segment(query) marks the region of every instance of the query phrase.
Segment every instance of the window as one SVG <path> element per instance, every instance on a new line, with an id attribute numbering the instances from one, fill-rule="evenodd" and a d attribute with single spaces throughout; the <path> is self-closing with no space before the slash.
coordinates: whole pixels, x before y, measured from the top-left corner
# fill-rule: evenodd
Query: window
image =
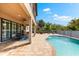
<path id="1" fill-rule="evenodd" d="M 26 26 L 26 32 L 29 32 L 29 26 Z"/>

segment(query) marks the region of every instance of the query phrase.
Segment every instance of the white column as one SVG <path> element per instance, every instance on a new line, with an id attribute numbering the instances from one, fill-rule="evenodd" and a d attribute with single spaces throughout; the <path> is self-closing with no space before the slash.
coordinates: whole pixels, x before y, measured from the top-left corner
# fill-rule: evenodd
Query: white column
<path id="1" fill-rule="evenodd" d="M 29 22 L 29 39 L 31 43 L 32 35 L 32 19 L 30 17 Z"/>
<path id="2" fill-rule="evenodd" d="M 34 25 L 34 37 L 36 33 L 36 25 Z"/>

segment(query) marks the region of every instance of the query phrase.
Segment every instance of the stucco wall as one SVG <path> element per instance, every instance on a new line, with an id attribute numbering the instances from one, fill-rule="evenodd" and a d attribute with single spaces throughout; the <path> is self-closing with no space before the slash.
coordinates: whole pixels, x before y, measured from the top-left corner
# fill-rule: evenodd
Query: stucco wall
<path id="1" fill-rule="evenodd" d="M 25 6 L 32 20 L 35 25 L 36 25 L 36 22 L 33 14 L 32 9 L 29 3 L 24 3 Z"/>

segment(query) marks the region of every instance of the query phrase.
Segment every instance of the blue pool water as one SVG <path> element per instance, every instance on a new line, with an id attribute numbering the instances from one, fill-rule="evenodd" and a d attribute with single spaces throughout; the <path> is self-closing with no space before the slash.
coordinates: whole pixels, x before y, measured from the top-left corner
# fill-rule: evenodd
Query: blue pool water
<path id="1" fill-rule="evenodd" d="M 59 56 L 79 56 L 79 40 L 72 38 L 61 36 L 49 36 L 48 39 L 49 44 L 54 47 L 56 51 L 56 55 Z"/>

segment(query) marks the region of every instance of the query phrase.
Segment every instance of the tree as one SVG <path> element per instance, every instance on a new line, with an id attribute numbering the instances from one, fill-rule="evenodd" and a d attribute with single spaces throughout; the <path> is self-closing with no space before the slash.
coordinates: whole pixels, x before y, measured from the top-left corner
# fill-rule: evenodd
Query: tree
<path id="1" fill-rule="evenodd" d="M 51 25 L 53 24 L 49 23 L 46 23 L 44 29 L 47 30 L 51 30 Z"/>
<path id="2" fill-rule="evenodd" d="M 53 31 L 59 30 L 63 30 L 61 31 L 66 30 L 79 30 L 79 19 L 75 19 L 77 18 L 73 19 L 72 22 L 71 20 L 67 26 L 59 25 L 60 24 L 55 24 L 47 23 L 42 20 L 40 20 L 37 22 L 38 26 L 38 27 L 37 31 L 40 32 L 42 32 L 40 33 L 47 31 L 45 32 L 49 31 L 48 32 L 55 30 Z"/>
<path id="3" fill-rule="evenodd" d="M 37 32 L 41 32 L 42 33 L 44 29 L 45 23 L 42 19 L 38 21 L 37 24 L 38 24 L 37 28 Z"/>
<path id="4" fill-rule="evenodd" d="M 71 30 L 79 30 L 79 19 L 73 19 L 70 23 L 69 21 L 68 28 Z"/>
<path id="5" fill-rule="evenodd" d="M 39 20 L 38 22 L 38 26 L 41 28 L 43 28 L 45 24 L 46 23 L 42 20 Z"/>

